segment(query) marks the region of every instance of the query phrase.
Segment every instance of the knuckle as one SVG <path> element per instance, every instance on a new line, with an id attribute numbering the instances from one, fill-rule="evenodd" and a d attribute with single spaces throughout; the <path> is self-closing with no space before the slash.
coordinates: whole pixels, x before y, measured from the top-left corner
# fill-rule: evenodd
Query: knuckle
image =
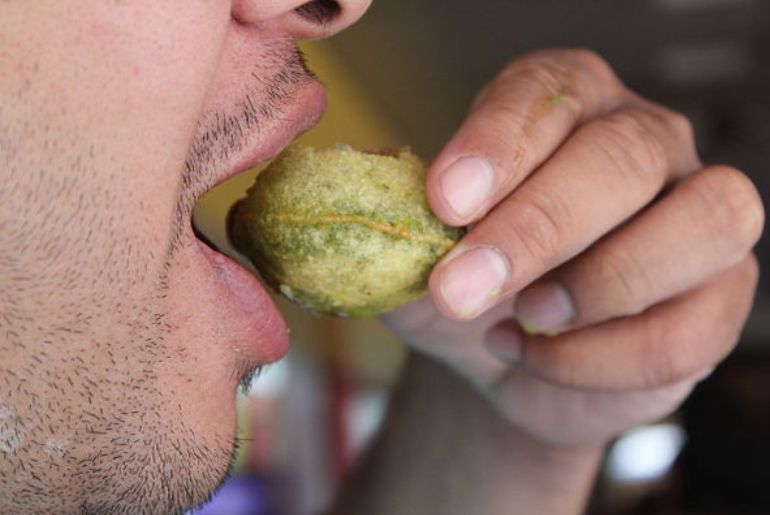
<path id="1" fill-rule="evenodd" d="M 530 137 L 518 106 L 503 102 L 496 102 L 493 108 L 485 109 L 484 114 L 485 135 L 488 134 L 493 140 L 495 148 L 505 148 L 514 145 L 518 148 L 522 146 L 522 141 L 528 141 Z"/>
<path id="2" fill-rule="evenodd" d="M 671 127 L 673 133 L 679 136 L 682 141 L 689 144 L 694 147 L 695 143 L 695 134 L 694 127 L 691 121 L 684 113 L 666 108 L 663 110 L 662 117 L 664 122 Z"/>
<path id="3" fill-rule="evenodd" d="M 677 143 L 677 154 L 681 160 L 680 165 L 686 168 L 683 172 L 689 172 L 700 166 L 700 160 L 698 156 L 694 126 L 691 121 L 684 113 L 659 105 L 653 105 L 649 112 L 659 123 L 665 127 L 666 133 L 671 135 L 673 141 Z"/>
<path id="4" fill-rule="evenodd" d="M 614 249 L 610 247 L 597 254 L 592 272 L 595 277 L 596 284 L 604 285 L 613 292 L 608 299 L 605 291 L 604 299 L 607 303 L 607 309 L 611 309 L 614 315 L 634 315 L 640 313 L 644 308 L 641 299 L 645 297 L 646 286 L 651 281 L 645 267 L 629 253 Z"/>
<path id="5" fill-rule="evenodd" d="M 556 200 L 551 196 L 533 194 L 526 200 L 521 200 L 516 203 L 515 211 L 516 216 L 511 218 L 517 222 L 513 230 L 517 235 L 517 240 L 520 241 L 530 255 L 545 258 L 549 258 L 555 255 L 558 250 L 561 240 L 561 232 L 564 226 L 559 220 L 570 220 L 566 212 L 566 205 Z"/>
<path id="6" fill-rule="evenodd" d="M 585 108 L 585 102 L 583 97 L 575 91 L 582 89 L 578 86 L 586 82 L 585 72 L 571 60 L 565 57 L 565 51 L 559 50 L 545 50 L 532 53 L 519 60 L 512 61 L 504 70 L 499 79 L 508 87 L 513 82 L 534 88 L 544 99 L 549 101 L 558 96 L 560 100 L 559 104 L 565 106 L 573 112 L 573 116 L 578 118 Z"/>
<path id="7" fill-rule="evenodd" d="M 510 78 L 517 81 L 528 83 L 534 86 L 548 94 L 556 94 L 565 90 L 567 85 L 571 83 L 572 77 L 570 71 L 561 63 L 556 59 L 546 57 L 534 58 L 513 63 L 504 74 L 504 78 Z"/>
<path id="8" fill-rule="evenodd" d="M 590 78 L 590 83 L 595 85 L 600 84 L 605 94 L 616 97 L 628 92 L 625 87 L 607 60 L 595 51 L 585 48 L 573 48 L 566 50 L 567 59 L 574 63 L 574 66 L 583 71 L 582 75 Z"/>
<path id="9" fill-rule="evenodd" d="M 738 252 L 742 253 L 754 246 L 759 239 L 763 230 L 765 216 L 762 201 L 754 185 L 746 175 L 736 169 L 725 166 L 716 166 L 705 170 L 693 178 L 691 184 L 697 194 L 705 205 L 706 212 L 710 214 L 717 241 L 727 242 Z"/>
<path id="10" fill-rule="evenodd" d="M 566 50 L 566 55 L 577 63 L 582 67 L 594 74 L 601 77 L 609 77 L 615 80 L 615 74 L 607 60 L 593 50 L 581 46 L 576 48 L 571 48 Z"/>
<path id="11" fill-rule="evenodd" d="M 638 113 L 630 110 L 615 112 L 586 126 L 587 132 L 585 139 L 591 138 L 591 142 L 620 173 L 626 175 L 628 179 L 636 183 L 640 180 L 647 182 L 653 181 L 657 185 L 665 174 L 668 166 L 665 148 L 658 135 L 638 119 Z"/>
<path id="12" fill-rule="evenodd" d="M 598 105 L 610 98 L 622 96 L 625 88 L 607 61 L 594 51 L 583 48 L 539 50 L 509 63 L 495 81 L 498 85 L 509 88 L 511 84 L 522 84 L 541 92 L 544 101 L 549 103 L 558 98 L 558 104 L 571 112 L 572 119 L 581 119 L 589 111 L 593 111 L 592 106 Z"/>
<path id="13" fill-rule="evenodd" d="M 479 135 L 483 135 L 483 139 L 474 139 L 473 143 L 484 149 L 484 152 L 495 160 L 495 164 L 507 173 L 501 174 L 499 188 L 503 190 L 510 185 L 518 184 L 528 169 L 522 164 L 534 159 L 533 153 L 532 136 L 528 130 L 525 123 L 515 106 L 500 104 L 493 109 L 485 110 L 484 115 L 477 120 L 481 121 L 480 128 L 474 132 L 473 138 L 479 138 Z"/>

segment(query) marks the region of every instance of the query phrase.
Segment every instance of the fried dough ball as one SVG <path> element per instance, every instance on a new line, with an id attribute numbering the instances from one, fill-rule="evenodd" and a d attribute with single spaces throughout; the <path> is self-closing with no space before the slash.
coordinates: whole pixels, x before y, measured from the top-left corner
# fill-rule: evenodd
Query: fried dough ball
<path id="1" fill-rule="evenodd" d="M 446 226 L 431 212 L 425 197 L 425 165 L 407 149 L 391 154 L 361 152 L 342 145 L 322 150 L 296 145 L 289 148 L 258 176 L 254 185 L 232 213 L 231 238 L 235 246 L 250 259 L 267 282 L 286 297 L 311 311 L 344 317 L 361 318 L 390 310 L 425 294 L 429 273 L 438 260 L 451 249 L 463 234 L 464 229 Z"/>

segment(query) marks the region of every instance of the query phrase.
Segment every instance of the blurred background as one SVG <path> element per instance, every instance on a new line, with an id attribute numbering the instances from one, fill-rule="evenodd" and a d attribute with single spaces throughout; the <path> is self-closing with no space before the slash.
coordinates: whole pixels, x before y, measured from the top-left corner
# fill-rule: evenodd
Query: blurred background
<path id="1" fill-rule="evenodd" d="M 378 0 L 360 23 L 333 40 L 306 45 L 310 64 L 329 88 L 329 111 L 322 124 L 303 138 L 322 147 L 342 140 L 359 148 L 408 146 L 429 160 L 458 126 L 476 92 L 510 59 L 536 48 L 582 46 L 604 55 L 627 84 L 643 95 L 685 112 L 695 124 L 701 155 L 706 163 L 731 163 L 750 174 L 766 202 L 770 196 L 770 2 L 766 0 L 486 0 Z M 314 514 L 329 501 L 339 481 L 378 426 L 386 409 L 388 393 L 405 355 L 403 347 L 374 320 L 358 321 L 314 318 L 279 300 L 292 331 L 293 347 L 287 359 L 268 368 L 239 399 L 241 418 L 241 448 L 231 478 L 211 503 L 194 511 L 219 515 Z M 595 514 L 770 514 L 770 245 L 765 235 L 757 249 L 764 270 L 755 308 L 737 350 L 694 394 L 679 412 L 659 423 L 631 431 L 616 442 L 608 454 L 588 512 Z M 207 196 L 196 209 L 196 223 L 224 249 L 223 222 L 227 207 L 249 187 L 257 170 L 224 185 Z"/>

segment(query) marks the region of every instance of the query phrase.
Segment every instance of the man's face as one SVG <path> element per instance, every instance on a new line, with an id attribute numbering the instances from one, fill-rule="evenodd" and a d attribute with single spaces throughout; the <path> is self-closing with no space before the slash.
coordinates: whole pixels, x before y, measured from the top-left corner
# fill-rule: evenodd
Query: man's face
<path id="1" fill-rule="evenodd" d="M 34 0 L 0 0 L 0 362 L 0 512 L 169 513 L 203 500 L 224 476 L 232 452 L 235 421 L 233 397 L 239 380 L 252 369 L 281 357 L 288 343 L 283 320 L 254 278 L 195 239 L 190 222 L 191 207 L 202 193 L 231 175 L 272 156 L 322 114 L 324 93 L 304 69 L 295 47 L 297 39 L 327 35 L 353 22 L 367 7 L 370 0 L 318 1 L 307 4 L 299 0 Z"/>

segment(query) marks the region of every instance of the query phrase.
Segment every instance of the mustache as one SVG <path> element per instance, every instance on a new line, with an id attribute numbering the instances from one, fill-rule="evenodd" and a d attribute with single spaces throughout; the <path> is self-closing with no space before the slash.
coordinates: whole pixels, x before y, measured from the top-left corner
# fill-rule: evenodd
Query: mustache
<path id="1" fill-rule="evenodd" d="M 168 246 L 168 255 L 173 255 L 183 244 L 182 237 L 185 226 L 189 224 L 195 202 L 217 181 L 217 171 L 236 153 L 243 149 L 247 141 L 251 141 L 262 132 L 262 127 L 279 118 L 296 93 L 298 86 L 310 80 L 319 80 L 308 64 L 307 56 L 295 44 L 289 51 L 284 45 L 268 50 L 263 57 L 262 62 L 246 78 L 245 92 L 239 101 L 234 103 L 230 109 L 204 113 L 199 122 L 182 171 L 177 202 L 174 212 L 173 229 Z M 270 73 L 265 72 L 266 67 L 270 69 Z"/>
<path id="2" fill-rule="evenodd" d="M 253 132 L 259 133 L 263 121 L 275 119 L 291 99 L 298 85 L 308 80 L 317 80 L 316 76 L 309 67 L 306 56 L 299 47 L 294 46 L 294 52 L 289 56 L 283 57 L 275 72 L 267 76 L 253 70 L 250 75 L 250 83 L 244 96 L 231 112 L 218 111 L 205 115 L 197 131 L 184 165 L 184 175 L 204 173 L 215 168 L 218 163 L 227 160 L 233 152 L 241 150 Z"/>

